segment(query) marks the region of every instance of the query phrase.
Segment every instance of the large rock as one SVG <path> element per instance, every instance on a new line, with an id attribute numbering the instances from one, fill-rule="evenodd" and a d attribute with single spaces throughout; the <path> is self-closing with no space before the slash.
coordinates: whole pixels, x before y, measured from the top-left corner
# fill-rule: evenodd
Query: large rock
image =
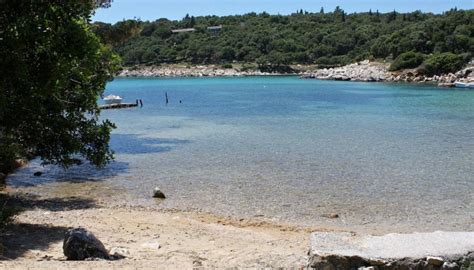
<path id="1" fill-rule="evenodd" d="M 110 258 L 109 254 L 100 240 L 99 240 L 91 233 L 83 228 L 75 228 L 67 231 L 65 235 L 63 246 L 63 251 L 68 260 L 84 260 L 90 258 L 97 258 L 108 259 Z"/>
<path id="2" fill-rule="evenodd" d="M 359 235 L 348 233 L 334 233 L 320 232 L 311 234 L 311 248 L 309 254 L 308 268 L 319 269 L 355 269 L 373 266 L 379 269 L 439 269 L 444 265 L 447 270 L 457 265 L 469 265 L 472 259 L 467 254 L 474 250 L 474 232 L 438 232 L 430 233 L 396 234 L 389 234 L 381 236 Z"/>
<path id="3" fill-rule="evenodd" d="M 164 193 L 157 187 L 155 187 L 153 193 L 153 197 L 156 198 L 165 199 L 166 197 Z"/>

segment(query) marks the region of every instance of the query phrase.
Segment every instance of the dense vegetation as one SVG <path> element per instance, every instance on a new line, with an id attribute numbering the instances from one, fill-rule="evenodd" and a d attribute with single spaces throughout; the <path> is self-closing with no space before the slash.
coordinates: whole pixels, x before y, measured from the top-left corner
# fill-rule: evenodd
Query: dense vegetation
<path id="1" fill-rule="evenodd" d="M 350 62 L 374 58 L 392 60 L 407 52 L 415 53 L 419 57 L 408 66 L 419 64 L 424 55 L 449 52 L 458 55 L 465 53 L 470 55 L 474 50 L 474 10 L 465 11 L 453 9 L 442 14 L 423 13 L 419 11 L 408 13 L 393 12 L 382 14 L 376 11 L 372 12 L 347 14 L 339 7 L 327 14 L 322 10 L 316 13 L 300 11 L 288 16 L 250 13 L 245 15 L 219 17 L 215 16 L 195 17 L 187 16 L 181 20 L 173 21 L 161 19 L 151 22 L 135 20 L 122 21 L 115 24 L 96 23 L 95 32 L 118 53 L 122 56 L 124 65 L 174 63 L 213 64 L 222 64 L 235 62 L 256 63 L 263 67 L 277 68 L 290 64 L 317 64 L 321 66 L 329 66 L 346 64 Z M 222 29 L 218 34 L 211 32 L 206 27 L 222 24 Z M 195 32 L 172 33 L 171 29 L 180 29 L 194 27 Z M 468 55 L 462 59 L 470 59 Z"/>
<path id="2" fill-rule="evenodd" d="M 0 86 L 0 170 L 8 170 L 12 159 L 23 157 L 29 153 L 40 156 L 46 163 L 53 163 L 67 166 L 74 163 L 74 155 L 81 155 L 97 166 L 104 165 L 112 156 L 108 143 L 113 124 L 108 121 L 98 121 L 99 111 L 96 101 L 103 91 L 107 80 L 111 79 L 119 63 L 118 59 L 91 31 L 89 22 L 92 13 L 96 7 L 111 1 L 90 0 L 52 1 L 25 1 L 8 0 L 0 2 Z"/>
<path id="3" fill-rule="evenodd" d="M 410 51 L 401 54 L 397 56 L 390 66 L 390 70 L 393 71 L 412 68 L 415 68 L 422 64 L 426 57 L 424 54 L 412 51 Z"/>

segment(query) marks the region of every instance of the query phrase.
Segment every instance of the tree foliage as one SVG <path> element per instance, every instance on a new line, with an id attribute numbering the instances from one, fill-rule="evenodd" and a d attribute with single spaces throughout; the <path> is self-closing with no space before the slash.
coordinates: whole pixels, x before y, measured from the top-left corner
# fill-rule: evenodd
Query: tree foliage
<path id="1" fill-rule="evenodd" d="M 90 28 L 89 21 L 91 14 L 97 5 L 106 5 L 109 1 L 87 1 L 83 0 L 59 1 L 27 1 L 5 0 L 0 3 L 0 82 L 0 167 L 4 167 L 7 161 L 32 150 L 46 162 L 67 166 L 73 164 L 73 155 L 79 154 L 100 167 L 113 157 L 108 145 L 111 130 L 114 126 L 110 121 L 99 121 L 99 111 L 97 100 L 104 90 L 106 81 L 111 79 L 117 69 L 119 60 L 108 48 L 103 45 Z"/>
<path id="2" fill-rule="evenodd" d="M 423 68 L 427 75 L 436 75 L 455 72 L 462 68 L 464 64 L 468 61 L 469 57 L 468 55 L 458 55 L 448 52 L 444 53 L 438 53 L 434 54 L 427 58 L 423 65 L 425 66 Z"/>
<path id="3" fill-rule="evenodd" d="M 451 52 L 455 54 L 474 52 L 474 11 L 453 9 L 442 14 L 423 13 L 419 11 L 408 13 L 399 13 L 395 11 L 387 13 L 372 12 L 347 14 L 342 8 L 338 7 L 332 12 L 321 11 L 313 13 L 299 11 L 288 16 L 250 13 L 243 15 L 218 17 L 210 16 L 192 17 L 188 15 L 181 20 L 172 21 L 165 19 L 149 22 L 136 21 L 132 20 L 120 22 L 113 25 L 97 23 L 95 30 L 106 42 L 112 44 L 115 51 L 123 57 L 125 65 L 170 63 L 185 62 L 199 64 L 214 64 L 230 62 L 254 62 L 265 59 L 271 62 L 282 62 L 277 59 L 267 59 L 275 56 L 293 64 L 303 64 L 340 65 L 369 58 L 396 59 L 400 54 L 411 51 L 424 54 L 443 52 Z M 172 33 L 171 29 L 179 29 L 193 26 L 197 31 L 184 33 Z M 222 25 L 222 31 L 217 35 L 207 30 L 207 26 Z M 136 34 L 137 30 L 121 28 L 123 24 L 131 24 L 141 30 L 141 34 Z M 109 37 L 112 33 L 117 37 L 111 42 Z"/>
<path id="4" fill-rule="evenodd" d="M 410 52 L 406 52 L 399 55 L 392 63 L 389 70 L 393 71 L 402 70 L 402 69 L 415 68 L 422 64 L 426 56 L 424 54 L 411 51 Z"/>

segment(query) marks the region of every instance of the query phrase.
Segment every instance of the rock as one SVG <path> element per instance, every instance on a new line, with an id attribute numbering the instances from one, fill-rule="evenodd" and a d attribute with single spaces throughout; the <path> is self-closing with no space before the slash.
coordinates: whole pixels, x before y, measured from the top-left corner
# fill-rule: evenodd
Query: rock
<path id="1" fill-rule="evenodd" d="M 101 241 L 96 238 L 92 233 L 83 228 L 76 228 L 66 231 L 65 238 L 63 244 L 63 251 L 68 260 L 83 260 L 91 258 L 109 259 L 110 257 L 107 251 Z"/>
<path id="2" fill-rule="evenodd" d="M 5 180 L 6 176 L 5 174 L 1 173 L 0 174 L 0 182 L 3 182 Z"/>
<path id="3" fill-rule="evenodd" d="M 450 270 L 459 269 L 459 267 L 457 263 L 453 262 L 449 263 L 451 262 L 444 262 L 441 268 L 443 270 Z"/>
<path id="4" fill-rule="evenodd" d="M 78 165 L 82 165 L 83 163 L 83 161 L 79 159 L 75 158 L 72 159 L 73 164 Z"/>
<path id="5" fill-rule="evenodd" d="M 153 192 L 153 197 L 156 198 L 165 199 L 166 197 L 164 193 L 157 187 L 156 186 Z"/>
<path id="6" fill-rule="evenodd" d="M 318 269 L 358 269 L 362 267 L 373 266 L 377 269 L 397 270 L 406 269 L 454 269 L 448 267 L 468 267 L 474 257 L 474 253 L 469 253 L 474 245 L 474 232 L 444 232 L 439 231 L 431 233 L 389 234 L 381 236 L 361 235 L 345 232 L 316 232 L 311 234 L 311 248 L 310 248 L 307 267 Z M 449 258 L 449 262 L 456 262 L 456 264 L 443 263 L 444 258 Z"/>
<path id="7" fill-rule="evenodd" d="M 41 176 L 43 173 L 39 171 L 38 171 L 33 174 L 33 175 L 39 177 L 37 176 Z"/>
<path id="8" fill-rule="evenodd" d="M 23 159 L 17 159 L 13 161 L 11 167 L 13 168 L 11 169 L 16 169 L 21 167 L 26 166 L 27 162 L 27 160 Z"/>
<path id="9" fill-rule="evenodd" d="M 368 266 L 370 267 L 359 267 L 358 270 L 376 270 L 376 267 L 372 266 Z"/>
<path id="10" fill-rule="evenodd" d="M 126 257 L 130 255 L 130 253 L 128 249 L 123 247 L 113 247 L 109 252 L 110 256 L 111 256 L 116 259 L 121 259 Z"/>
<path id="11" fill-rule="evenodd" d="M 440 257 L 436 257 L 428 256 L 426 259 L 427 263 L 431 265 L 438 266 L 442 265 L 444 263 L 444 259 Z"/>
<path id="12" fill-rule="evenodd" d="M 327 214 L 321 215 L 324 217 L 334 219 L 339 218 L 339 215 L 336 213 L 329 213 L 331 214 Z"/>
<path id="13" fill-rule="evenodd" d="M 455 87 L 455 84 L 453 83 L 438 83 L 438 86 L 441 87 Z"/>
<path id="14" fill-rule="evenodd" d="M 158 242 L 154 241 L 151 241 L 147 242 L 141 245 L 141 246 L 145 248 L 157 250 L 161 248 L 161 246 Z"/>

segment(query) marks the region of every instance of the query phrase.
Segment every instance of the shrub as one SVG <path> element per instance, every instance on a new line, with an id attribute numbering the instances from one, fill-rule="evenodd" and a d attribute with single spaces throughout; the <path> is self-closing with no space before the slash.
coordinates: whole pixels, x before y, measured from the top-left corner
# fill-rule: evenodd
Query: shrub
<path id="1" fill-rule="evenodd" d="M 425 55 L 421 53 L 413 52 L 415 51 L 411 51 L 409 52 L 403 53 L 398 56 L 391 65 L 389 69 L 390 71 L 394 71 L 411 68 L 415 68 L 421 65 L 425 59 Z"/>
<path id="2" fill-rule="evenodd" d="M 350 63 L 352 61 L 345 55 L 341 55 L 337 56 L 325 56 L 318 58 L 315 62 L 315 64 L 317 64 L 319 68 L 329 68 L 346 65 Z"/>
<path id="3" fill-rule="evenodd" d="M 470 57 L 469 55 L 459 55 L 448 52 L 444 53 L 437 53 L 432 55 L 427 58 L 423 64 L 423 68 L 424 72 L 428 75 L 436 75 L 448 73 L 453 73 L 459 70 L 469 61 Z"/>
<path id="4" fill-rule="evenodd" d="M 226 69 L 232 69 L 233 68 L 232 64 L 226 63 L 227 64 L 223 64 L 222 63 L 221 68 Z"/>

